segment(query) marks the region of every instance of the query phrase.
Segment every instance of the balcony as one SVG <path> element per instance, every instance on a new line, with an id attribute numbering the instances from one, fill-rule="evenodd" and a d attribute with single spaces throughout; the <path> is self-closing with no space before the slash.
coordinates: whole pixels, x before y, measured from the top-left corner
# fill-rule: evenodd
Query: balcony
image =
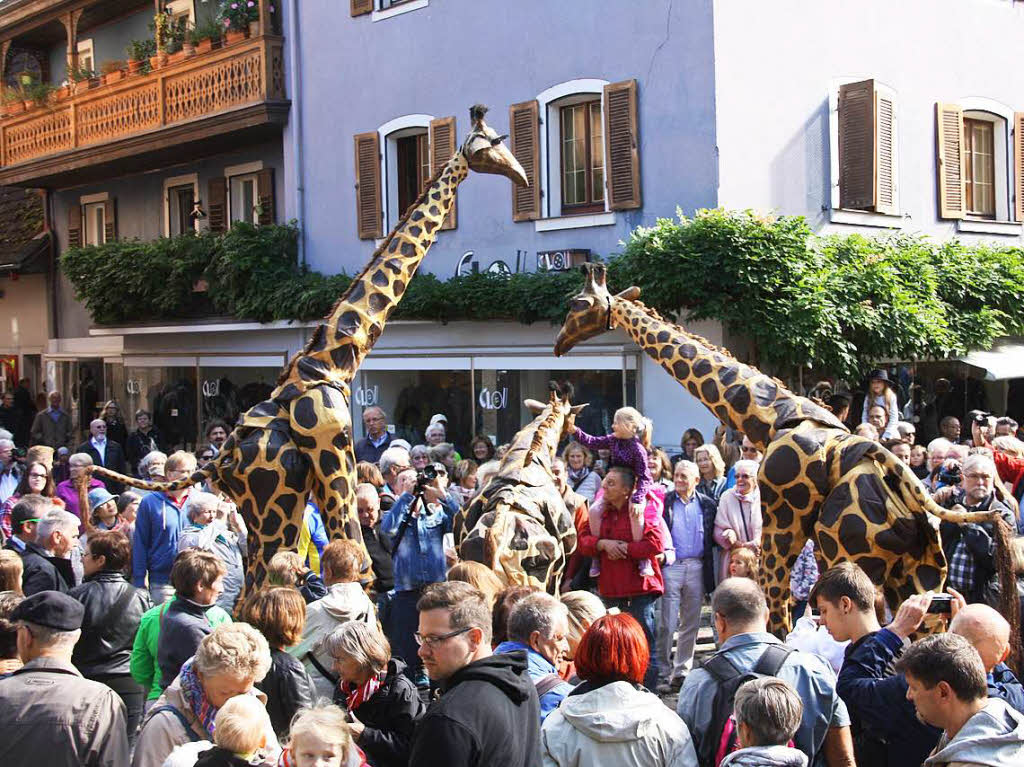
<path id="1" fill-rule="evenodd" d="M 0 120 L 0 185 L 67 186 L 181 161 L 184 150 L 191 159 L 211 155 L 280 134 L 290 108 L 285 93 L 282 37 L 262 34 L 118 82 L 87 89 L 82 82 L 72 96 Z"/>

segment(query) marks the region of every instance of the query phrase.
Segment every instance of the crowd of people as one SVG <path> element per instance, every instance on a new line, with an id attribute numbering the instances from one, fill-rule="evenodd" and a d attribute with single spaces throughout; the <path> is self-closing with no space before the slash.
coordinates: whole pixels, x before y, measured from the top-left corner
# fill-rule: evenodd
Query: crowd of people
<path id="1" fill-rule="evenodd" d="M 448 441 L 444 414 L 433 415 L 421 446 L 394 437 L 381 407 L 363 410 L 365 438 L 357 442 L 357 505 L 365 549 L 347 540 L 328 541 L 319 509 L 309 500 L 296 548 L 274 554 L 263 588 L 244 595 L 247 526 L 232 502 L 205 485 L 169 492 L 137 492 L 94 477 L 82 508 L 76 480 L 95 464 L 156 481 L 182 479 L 218 453 L 230 429 L 214 421 L 196 453 L 167 450 L 143 410 L 128 434 L 113 402 L 89 426 L 89 438 L 70 452 L 70 427 L 56 394 L 28 430 L 35 443 L 19 456 L 13 433 L 0 435 L 0 717 L 9 727 L 0 741 L 0 760 L 17 765 L 47 753 L 47 764 L 215 767 L 219 765 L 621 765 L 994 765 L 1024 764 L 1024 691 L 1011 668 L 1012 627 L 994 608 L 1004 586 L 1024 596 L 1024 537 L 1013 541 L 1019 583 L 998 583 L 992 523 L 941 526 L 949 567 L 948 594 L 912 596 L 891 616 L 870 577 L 849 562 L 820 573 L 814 545 L 808 542 L 791 573 L 792 610 L 801 619 L 785 642 L 768 633 L 766 599 L 758 584 L 762 520 L 757 475 L 762 453 L 746 436 L 720 426 L 709 443 L 696 428 L 685 431 L 676 457 L 651 446 L 653 425 L 632 407 L 619 409 L 606 436 L 575 430 L 552 464 L 553 479 L 575 520 L 578 538 L 555 596 L 534 587 L 505 584 L 483 564 L 459 560 L 452 534 L 454 519 L 498 471 L 505 447 L 479 435 L 463 448 Z M 1024 479 L 1024 446 L 1014 421 L 971 412 L 963 435 L 959 420 L 941 419 L 942 436 L 918 446 L 915 423 L 904 420 L 883 370 L 875 372 L 854 430 L 885 445 L 910 466 L 941 505 L 998 511 L 1017 530 Z M 717 651 L 701 664 L 695 661 L 696 640 L 706 602 Z M 851 402 L 835 394 L 828 404 L 845 421 Z"/>

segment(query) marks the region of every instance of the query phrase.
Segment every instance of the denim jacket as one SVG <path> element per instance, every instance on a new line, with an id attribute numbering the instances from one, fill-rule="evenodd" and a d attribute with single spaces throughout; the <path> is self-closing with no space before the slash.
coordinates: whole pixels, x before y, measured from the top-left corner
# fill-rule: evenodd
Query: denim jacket
<path id="1" fill-rule="evenodd" d="M 452 532 L 454 515 L 460 510 L 450 497 L 445 496 L 438 505 L 431 505 L 408 525 L 397 550 L 393 550 L 394 590 L 405 591 L 445 580 L 447 569 L 443 547 L 443 535 Z M 392 544 L 414 497 L 411 493 L 403 493 L 383 516 L 380 529 Z"/>

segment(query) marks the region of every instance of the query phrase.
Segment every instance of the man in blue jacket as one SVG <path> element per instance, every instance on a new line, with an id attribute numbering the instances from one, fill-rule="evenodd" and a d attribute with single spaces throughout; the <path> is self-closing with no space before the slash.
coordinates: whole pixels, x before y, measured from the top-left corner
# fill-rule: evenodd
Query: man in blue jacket
<path id="1" fill-rule="evenodd" d="M 181 531 L 190 524 L 184 508 L 190 490 L 186 488 L 168 493 L 154 492 L 144 497 L 138 508 L 132 550 L 132 583 L 137 587 L 144 587 L 148 584 L 153 604 L 161 604 L 175 592 L 170 582 L 171 569 L 178 550 L 178 538 Z M 196 468 L 196 459 L 192 454 L 179 450 L 168 457 L 165 468 L 166 481 L 174 481 L 188 477 Z"/>
<path id="2" fill-rule="evenodd" d="M 558 677 L 557 665 L 568 652 L 568 609 L 557 599 L 543 591 L 526 596 L 514 605 L 508 616 L 507 629 L 508 640 L 498 645 L 494 650 L 495 654 L 508 653 L 521 650 L 527 653 L 528 672 L 537 690 L 540 702 L 540 718 L 541 724 L 551 711 L 558 707 L 561 702 L 572 690 L 572 685 Z"/>

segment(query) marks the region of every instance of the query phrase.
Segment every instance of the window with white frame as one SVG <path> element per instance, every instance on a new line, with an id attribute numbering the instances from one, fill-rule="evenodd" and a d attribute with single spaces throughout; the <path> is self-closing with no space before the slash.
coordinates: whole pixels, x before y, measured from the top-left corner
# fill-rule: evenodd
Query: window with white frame
<path id="1" fill-rule="evenodd" d="M 258 223 L 257 197 L 257 173 L 248 173 L 230 176 L 228 187 L 230 218 L 231 224 L 240 221 L 253 224 Z"/>
<path id="2" fill-rule="evenodd" d="M 87 202 L 81 206 L 83 218 L 84 230 L 83 240 L 85 245 L 102 245 L 105 241 L 105 229 L 106 225 L 105 210 L 105 202 Z"/>
<path id="3" fill-rule="evenodd" d="M 429 115 L 407 115 L 390 121 L 378 129 L 382 148 L 382 190 L 385 194 L 381 204 L 385 215 L 382 231 L 389 231 L 418 196 L 424 184 L 431 176 L 431 161 L 429 143 L 429 126 L 433 117 Z"/>
<path id="4" fill-rule="evenodd" d="M 193 214 L 195 203 L 199 198 L 197 173 L 165 179 L 164 184 L 164 229 L 166 236 L 176 236 L 192 231 L 198 231 L 198 219 Z"/>
<path id="5" fill-rule="evenodd" d="M 79 40 L 77 44 L 77 64 L 80 71 L 83 70 L 91 72 L 96 72 L 95 66 L 93 40 L 91 39 Z"/>
<path id="6" fill-rule="evenodd" d="M 195 8 L 193 0 L 167 0 L 165 7 L 168 13 L 170 13 L 173 19 L 178 20 L 182 18 L 188 19 L 188 22 L 194 24 L 196 19 L 195 14 Z"/>

